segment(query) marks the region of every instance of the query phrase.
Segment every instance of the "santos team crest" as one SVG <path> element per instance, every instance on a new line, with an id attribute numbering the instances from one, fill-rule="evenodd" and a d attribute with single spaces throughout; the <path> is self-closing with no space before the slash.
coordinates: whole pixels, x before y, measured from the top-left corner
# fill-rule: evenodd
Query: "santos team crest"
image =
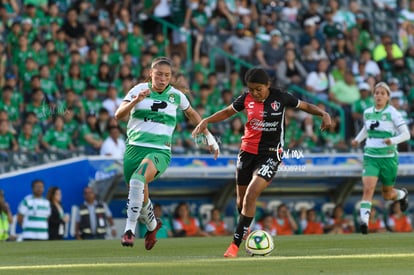
<path id="1" fill-rule="evenodd" d="M 271 106 L 274 111 L 277 111 L 280 107 L 280 103 L 277 101 L 273 101 L 275 102 L 271 103 Z"/>

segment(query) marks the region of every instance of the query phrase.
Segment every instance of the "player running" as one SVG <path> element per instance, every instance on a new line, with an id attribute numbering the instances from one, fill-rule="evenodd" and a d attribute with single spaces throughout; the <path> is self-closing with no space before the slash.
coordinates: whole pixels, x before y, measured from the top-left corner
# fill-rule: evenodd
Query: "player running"
<path id="1" fill-rule="evenodd" d="M 149 198 L 148 184 L 162 175 L 169 165 L 171 158 L 171 141 L 177 118 L 177 109 L 182 109 L 189 120 L 194 126 L 201 121 L 201 117 L 191 106 L 186 96 L 179 90 L 171 85 L 172 73 L 172 63 L 168 58 L 158 57 L 152 61 L 149 82 L 141 83 L 133 87 L 128 93 L 115 113 L 115 118 L 119 120 L 129 116 L 127 131 L 128 140 L 124 160 L 124 178 L 129 187 L 127 207 L 127 218 L 125 232 L 121 242 L 123 246 L 133 246 L 137 221 L 139 217 L 145 222 L 148 231 L 145 235 L 145 248 L 148 250 L 152 249 L 156 242 L 156 233 L 162 225 L 161 221 L 155 218 L 152 204 Z M 206 136 L 208 145 L 213 152 L 215 160 L 219 153 L 219 147 L 213 136 L 206 128 L 203 132 Z"/>
<path id="2" fill-rule="evenodd" d="M 256 211 L 256 201 L 262 192 L 270 183 L 275 175 L 280 163 L 280 154 L 283 150 L 284 140 L 284 122 L 285 108 L 290 107 L 297 108 L 311 114 L 321 116 L 322 120 L 321 130 L 329 129 L 331 122 L 330 115 L 315 105 L 302 101 L 279 89 L 271 87 L 270 76 L 261 68 L 252 68 L 246 72 L 245 79 L 248 91 L 239 96 L 231 105 L 202 120 L 193 131 L 194 137 L 206 130 L 208 123 L 214 123 L 222 121 L 243 110 L 247 110 L 247 121 L 245 125 L 245 130 L 238 156 L 236 176 L 237 206 L 240 216 L 232 242 L 224 254 L 224 257 L 237 257 L 239 247 L 245 234 L 247 233 Z"/>
<path id="3" fill-rule="evenodd" d="M 401 115 L 389 102 L 391 91 L 387 84 L 383 82 L 379 82 L 374 88 L 373 92 L 375 105 L 365 110 L 363 116 L 364 122 L 364 126 L 352 142 L 354 147 L 366 139 L 364 151 L 363 168 L 362 176 L 363 188 L 362 200 L 360 204 L 360 216 L 361 220 L 360 227 L 361 234 L 368 234 L 368 224 L 371 211 L 373 197 L 378 179 L 380 179 L 382 184 L 382 195 L 385 200 L 398 200 L 400 203 L 401 211 L 405 211 L 408 207 L 408 193 L 405 188 L 399 189 L 394 188 L 398 170 L 398 154 L 396 145 L 409 139 L 410 137 L 409 130 L 404 119 Z"/>

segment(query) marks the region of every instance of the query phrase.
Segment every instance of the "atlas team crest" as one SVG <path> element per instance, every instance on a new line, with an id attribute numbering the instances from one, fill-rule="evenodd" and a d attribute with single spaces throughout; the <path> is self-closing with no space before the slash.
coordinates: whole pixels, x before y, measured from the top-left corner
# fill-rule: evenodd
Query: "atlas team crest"
<path id="1" fill-rule="evenodd" d="M 270 104 L 273 110 L 276 111 L 280 108 L 280 103 L 277 101 L 275 101 Z"/>

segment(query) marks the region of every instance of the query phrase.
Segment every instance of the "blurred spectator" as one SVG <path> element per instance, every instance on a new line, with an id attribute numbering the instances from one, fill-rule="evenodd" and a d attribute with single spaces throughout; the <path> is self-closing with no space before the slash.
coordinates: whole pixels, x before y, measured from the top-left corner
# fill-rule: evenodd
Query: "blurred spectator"
<path id="1" fill-rule="evenodd" d="M 375 47 L 373 51 L 373 57 L 374 61 L 378 62 L 388 57 L 392 59 L 395 59 L 403 57 L 403 53 L 400 48 L 395 42 L 394 44 L 392 37 L 388 34 L 382 34 L 381 37 L 381 43 L 376 46 Z"/>
<path id="2" fill-rule="evenodd" d="M 27 153 L 33 153 L 33 156 L 34 155 L 41 152 L 39 140 L 39 136 L 33 134 L 33 127 L 32 123 L 26 121 L 23 125 L 19 135 L 17 141 L 20 151 Z"/>
<path id="3" fill-rule="evenodd" d="M 319 61 L 319 60 L 328 58 L 327 52 L 326 51 L 323 45 L 316 37 L 312 37 L 310 40 L 310 41 L 309 45 L 304 47 L 305 48 L 309 46 L 310 48 L 310 55 L 311 55 L 313 60 L 315 60 Z"/>
<path id="4" fill-rule="evenodd" d="M 235 32 L 224 42 L 223 49 L 229 53 L 243 60 L 248 62 L 252 62 L 252 59 L 255 48 L 255 40 L 252 34 L 248 31 L 243 23 L 238 23 Z"/>
<path id="5" fill-rule="evenodd" d="M 225 82 L 224 83 L 224 87 L 225 89 L 229 89 L 231 91 L 232 95 L 237 96 L 241 94 L 244 88 L 243 82 L 242 81 L 237 71 L 236 70 L 232 70 L 230 73 L 229 80 Z M 232 102 L 231 100 L 230 103 Z"/>
<path id="6" fill-rule="evenodd" d="M 11 211 L 9 205 L 6 200 L 4 195 L 4 191 L 0 189 L 0 241 L 5 241 L 14 240 L 15 236 L 10 236 L 9 233 L 10 224 L 12 223 L 12 219 L 13 219 Z"/>
<path id="7" fill-rule="evenodd" d="M 282 85 L 287 86 L 292 84 L 293 85 L 303 86 L 308 74 L 305 69 L 301 62 L 297 59 L 296 54 L 294 50 L 286 50 L 285 57 L 283 61 L 279 63 L 277 73 L 278 84 Z"/>
<path id="8" fill-rule="evenodd" d="M 285 5 L 282 9 L 281 14 L 281 19 L 292 23 L 294 24 L 297 22 L 297 18 L 299 11 L 301 7 L 301 2 L 297 0 L 292 0 L 288 1 L 285 1 Z"/>
<path id="9" fill-rule="evenodd" d="M 401 211 L 399 201 L 395 201 L 390 204 L 389 209 L 389 216 L 387 221 L 387 225 L 390 231 L 393 232 L 412 232 L 412 223 L 410 217 L 405 214 L 405 213 Z"/>
<path id="10" fill-rule="evenodd" d="M 96 87 L 93 85 L 89 85 L 84 92 L 83 97 L 81 97 L 81 101 L 83 109 L 86 114 L 90 113 L 94 113 L 97 114 L 102 107 L 102 102 L 98 97 L 98 93 Z M 75 104 L 76 102 L 77 107 L 80 107 L 78 103 L 76 98 L 73 98 L 74 102 Z"/>
<path id="11" fill-rule="evenodd" d="M 111 117 L 113 117 L 115 112 L 115 111 L 122 102 L 122 98 L 119 98 L 118 96 L 117 89 L 114 85 L 110 85 L 107 90 L 106 99 L 102 102 L 102 106 L 106 109 Z"/>
<path id="12" fill-rule="evenodd" d="M 303 234 L 322 234 L 324 233 L 323 224 L 317 220 L 317 214 L 315 209 L 310 209 L 302 208 L 300 211 L 300 226 Z"/>
<path id="13" fill-rule="evenodd" d="M 301 135 L 301 133 L 298 119 L 296 118 L 296 114 L 293 108 L 287 108 L 285 112 L 285 144 L 286 148 L 292 149 L 298 146 L 299 144 L 299 139 Z"/>
<path id="14" fill-rule="evenodd" d="M 102 61 L 98 67 L 98 71 L 97 75 L 91 76 L 90 83 L 92 86 L 96 88 L 97 94 L 97 99 L 101 99 L 105 98 L 105 95 L 108 88 L 112 83 L 113 81 L 113 77 L 111 74 L 111 69 L 110 64 L 105 61 Z M 107 43 L 103 48 L 108 47 Z M 102 59 L 102 54 L 101 57 Z"/>
<path id="15" fill-rule="evenodd" d="M 50 126 L 43 137 L 41 144 L 47 150 L 53 152 L 59 152 L 65 154 L 71 151 L 75 150 L 75 146 L 73 145 L 71 137 L 69 133 L 64 130 L 64 120 L 63 116 L 55 116 L 53 126 Z"/>
<path id="16" fill-rule="evenodd" d="M 364 75 L 362 75 L 362 76 L 366 82 L 368 77 L 374 77 L 377 81 L 380 80 L 381 76 L 381 72 L 380 68 L 376 62 L 372 60 L 371 54 L 370 50 L 365 48 L 361 50 L 361 52 L 360 59 L 353 62 L 353 65 L 352 70 L 354 74 L 358 74 L 359 70 L 359 66 L 364 66 Z"/>
<path id="17" fill-rule="evenodd" d="M 289 209 L 286 204 L 282 203 L 277 208 L 276 212 L 274 216 L 274 226 L 276 227 L 277 235 L 291 235 L 295 233 L 295 232 L 298 228 L 297 224 L 292 215 Z"/>
<path id="18" fill-rule="evenodd" d="M 352 104 L 352 117 L 354 121 L 355 132 L 359 132 L 363 125 L 363 112 L 368 108 L 374 105 L 374 100 L 371 93 L 371 88 L 369 84 L 365 82 L 361 82 L 358 86 L 358 87 L 360 94 L 360 98 Z"/>
<path id="19" fill-rule="evenodd" d="M 299 14 L 300 24 L 303 29 L 305 27 L 304 22 L 308 19 L 312 19 L 319 28 L 324 20 L 324 16 L 319 12 L 320 5 L 320 1 L 318 0 L 308 0 L 308 7 L 303 9 L 305 11 L 303 15 Z"/>
<path id="20" fill-rule="evenodd" d="M 349 31 L 349 35 L 350 39 L 347 41 L 352 45 L 347 44 L 349 48 L 353 48 L 353 52 L 354 56 L 359 57 L 363 49 L 367 49 L 372 50 L 375 45 L 374 35 L 371 31 L 371 23 L 363 12 L 358 12 L 356 15 L 357 25 Z"/>
<path id="21" fill-rule="evenodd" d="M 85 90 L 87 85 L 86 81 L 82 78 L 80 64 L 75 63 L 71 63 L 69 67 L 69 70 L 67 74 L 65 74 L 63 85 L 65 90 L 71 90 L 75 92 L 78 96 L 82 95 Z"/>
<path id="22" fill-rule="evenodd" d="M 325 41 L 325 39 L 323 35 L 318 29 L 316 23 L 313 18 L 308 18 L 304 23 L 304 31 L 300 34 L 299 41 L 299 47 L 302 48 L 305 46 L 310 44 L 312 38 L 316 38 L 318 41 L 320 45 L 324 45 Z"/>
<path id="23" fill-rule="evenodd" d="M 370 234 L 371 233 L 382 233 L 387 231 L 386 228 L 383 218 L 383 216 L 379 213 L 378 212 L 376 207 L 372 207 L 371 210 L 368 228 Z"/>
<path id="24" fill-rule="evenodd" d="M 86 30 L 84 26 L 78 20 L 78 13 L 76 9 L 75 8 L 71 8 L 67 10 L 66 15 L 65 21 L 62 26 L 62 30 L 63 30 L 66 36 L 65 39 L 67 43 L 69 43 L 73 40 L 77 39 L 85 35 L 86 34 Z"/>
<path id="25" fill-rule="evenodd" d="M 162 222 L 162 226 L 157 232 L 156 238 L 162 238 L 173 237 L 173 235 L 170 218 L 164 215 L 162 206 L 158 203 L 155 203 L 153 207 L 155 217 L 160 219 Z"/>
<path id="26" fill-rule="evenodd" d="M 324 140 L 325 146 L 330 149 L 334 149 L 338 151 L 343 152 L 347 151 L 349 149 L 348 146 L 345 141 L 340 132 L 340 125 L 341 123 L 345 123 L 345 121 L 341 121 L 339 117 L 334 117 L 331 121 L 331 127 L 326 131 L 321 132 L 321 136 Z"/>
<path id="27" fill-rule="evenodd" d="M 336 205 L 333 210 L 332 213 L 332 217 L 328 218 L 325 224 L 324 230 L 329 234 L 346 234 L 355 232 L 355 227 L 353 221 L 345 217 L 344 208 L 340 205 Z"/>
<path id="28" fill-rule="evenodd" d="M 236 152 L 240 149 L 241 139 L 244 133 L 244 124 L 240 116 L 236 116 L 231 120 L 230 124 L 230 128 L 227 129 L 224 133 L 222 137 L 222 148 L 227 150 L 231 153 L 238 153 Z"/>
<path id="29" fill-rule="evenodd" d="M 355 26 L 356 22 L 355 15 L 356 13 L 359 9 L 359 5 L 357 1 L 355 0 L 348 1 L 348 7 L 341 7 L 341 3 L 343 5 L 344 5 L 342 1 L 342 3 L 338 0 L 329 0 L 328 5 L 333 11 L 334 21 L 340 24 L 343 32 L 348 33 L 346 32 L 354 26 Z"/>
<path id="30" fill-rule="evenodd" d="M 173 224 L 174 236 L 179 237 L 190 237 L 199 236 L 204 237 L 209 234 L 201 229 L 199 220 L 195 217 L 191 216 L 189 206 L 186 202 L 180 202 L 176 207 L 174 213 Z"/>
<path id="31" fill-rule="evenodd" d="M 228 1 L 222 0 L 217 0 L 216 6 L 212 13 L 211 19 L 210 21 L 214 27 L 216 32 L 221 36 L 226 36 L 230 35 L 236 24 L 237 20 L 237 15 L 231 11 L 230 10 L 227 4 Z"/>
<path id="32" fill-rule="evenodd" d="M 333 15 L 334 15 L 333 11 L 331 7 L 328 6 L 324 8 L 324 21 L 320 28 L 325 36 L 326 38 L 326 43 L 325 45 L 329 52 L 331 53 L 336 41 L 335 40 L 338 34 L 342 33 L 342 27 L 340 23 L 334 21 L 334 19 Z"/>
<path id="33" fill-rule="evenodd" d="M 345 34 L 343 33 L 339 33 L 335 36 L 335 40 L 334 44 L 328 54 L 331 61 L 334 62 L 339 59 L 342 58 L 346 60 L 344 61 L 350 60 L 352 55 L 352 49 L 349 48 L 349 43 L 347 43 L 347 38 Z"/>
<path id="34" fill-rule="evenodd" d="M 80 127 L 79 136 L 79 146 L 83 147 L 85 153 L 89 155 L 95 155 L 99 154 L 99 151 L 102 145 L 103 141 L 102 133 L 100 133 L 97 123 L 97 118 L 94 112 L 87 115 L 86 122 Z"/>
<path id="35" fill-rule="evenodd" d="M 408 101 L 406 96 L 405 93 L 400 85 L 400 81 L 396 78 L 390 78 L 387 82 L 391 91 L 390 98 L 394 98 L 398 99 L 398 103 L 400 107 L 400 109 L 407 110 L 408 108 Z"/>
<path id="36" fill-rule="evenodd" d="M 11 86 L 3 86 L 0 104 L 0 110 L 4 110 L 7 112 L 10 123 L 12 123 L 13 127 L 18 127 L 20 124 L 20 114 L 21 110 L 19 110 L 19 106 L 14 104 L 13 99 L 13 90 Z"/>
<path id="37" fill-rule="evenodd" d="M 227 224 L 223 221 L 221 214 L 222 215 L 221 211 L 217 208 L 213 208 L 211 211 L 211 218 L 205 226 L 205 230 L 209 235 L 214 236 L 227 236 L 232 235 L 232 231 L 228 230 Z"/>
<path id="38" fill-rule="evenodd" d="M 64 213 L 64 210 L 61 204 L 62 195 L 60 187 L 53 186 L 48 189 L 47 195 L 47 199 L 49 200 L 51 208 L 51 213 L 48 219 L 48 228 L 49 240 L 62 240 L 64 236 L 65 230 L 65 226 L 69 221 L 69 216 Z"/>
<path id="39" fill-rule="evenodd" d="M 18 212 L 17 221 L 23 230 L 22 235 L 23 240 L 49 240 L 48 231 L 48 218 L 51 213 L 51 208 L 50 203 L 43 195 L 45 186 L 43 180 L 36 179 L 32 181 L 31 187 L 32 189 L 32 194 L 25 196 L 18 206 Z"/>
<path id="40" fill-rule="evenodd" d="M 266 214 L 262 216 L 258 222 L 254 224 L 253 229 L 254 230 L 263 230 L 270 234 L 271 236 L 275 236 L 279 234 L 278 229 L 277 223 L 275 221 L 273 216 L 269 214 Z"/>
<path id="41" fill-rule="evenodd" d="M 285 53 L 283 46 L 283 41 L 282 34 L 279 30 L 275 29 L 270 32 L 270 41 L 264 43 L 257 49 L 256 53 L 256 57 L 258 61 L 262 68 L 266 70 L 270 76 L 275 76 L 278 69 L 278 64 L 284 59 Z"/>
<path id="42" fill-rule="evenodd" d="M 1 154 L 6 154 L 6 156 L 8 152 L 17 151 L 19 147 L 15 137 L 10 131 L 9 128 L 9 121 L 5 120 L 1 120 L 0 123 L 0 150 Z"/>
<path id="43" fill-rule="evenodd" d="M 330 89 L 329 97 L 331 101 L 343 106 L 344 107 L 349 107 L 353 104 L 360 99 L 360 93 L 358 87 L 355 82 L 354 76 L 351 71 L 346 70 L 344 73 L 344 78 L 334 82 L 336 83 Z"/>
<path id="44" fill-rule="evenodd" d="M 376 8 L 389 11 L 395 11 L 398 7 L 398 1 L 396 0 L 374 0 L 373 3 L 374 4 Z"/>
<path id="45" fill-rule="evenodd" d="M 332 60 L 335 65 L 334 66 L 331 71 L 333 77 L 335 81 L 336 82 L 340 81 L 344 81 L 346 71 L 348 71 L 347 63 L 345 57 L 345 56 L 340 55 L 342 56 L 338 56 L 333 59 Z"/>
<path id="46" fill-rule="evenodd" d="M 115 158 L 118 159 L 123 159 L 123 157 L 126 147 L 124 139 L 121 136 L 121 132 L 119 126 L 110 126 L 108 127 L 109 135 L 104 141 L 100 149 L 100 155 L 110 156 Z"/>
<path id="47" fill-rule="evenodd" d="M 79 207 L 76 218 L 76 238 L 79 240 L 105 239 L 107 232 L 107 227 L 110 226 L 111 228 L 111 233 L 112 237 L 116 237 L 116 232 L 113 219 L 112 214 L 106 203 L 97 200 L 95 193 L 91 187 L 85 187 L 83 193 L 85 201 Z"/>
<path id="48" fill-rule="evenodd" d="M 355 82 L 355 80 L 351 71 L 346 71 L 345 73 L 344 80 L 340 80 L 336 82 L 331 88 L 329 95 L 330 100 L 338 105 L 342 106 L 345 113 L 345 121 L 342 121 L 342 123 L 345 123 L 346 135 L 346 140 L 354 134 L 354 124 L 352 118 L 352 105 L 360 99 L 360 93 L 358 87 Z"/>
<path id="49" fill-rule="evenodd" d="M 329 71 L 329 59 L 321 59 L 318 63 L 317 70 L 309 73 L 306 80 L 306 89 L 320 99 L 327 100 L 330 89 L 335 83 L 334 79 L 332 75 Z"/>

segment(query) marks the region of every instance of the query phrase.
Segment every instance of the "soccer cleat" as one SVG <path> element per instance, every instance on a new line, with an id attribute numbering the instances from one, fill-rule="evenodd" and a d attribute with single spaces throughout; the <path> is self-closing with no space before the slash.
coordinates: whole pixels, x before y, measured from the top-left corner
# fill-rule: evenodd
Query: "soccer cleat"
<path id="1" fill-rule="evenodd" d="M 147 231 L 145 235 L 145 246 L 146 250 L 151 250 L 154 246 L 157 241 L 156 236 L 157 231 L 161 228 L 162 224 L 161 220 L 157 218 L 157 224 L 156 228 L 152 231 Z"/>
<path id="2" fill-rule="evenodd" d="M 239 247 L 233 242 L 232 242 L 225 252 L 224 255 L 224 257 L 229 258 L 236 258 L 238 253 Z"/>
<path id="3" fill-rule="evenodd" d="M 407 209 L 409 204 L 408 201 L 408 192 L 406 188 L 405 188 L 400 189 L 404 192 L 405 192 L 405 196 L 401 199 L 399 200 L 400 204 L 400 208 L 402 212 L 405 212 Z"/>
<path id="4" fill-rule="evenodd" d="M 363 234 L 368 234 L 368 225 L 365 223 L 361 223 L 360 226 L 360 232 Z"/>
<path id="5" fill-rule="evenodd" d="M 134 241 L 135 235 L 131 232 L 133 231 L 129 230 L 124 233 L 124 234 L 121 241 L 122 246 L 127 246 L 133 247 L 134 243 Z"/>

